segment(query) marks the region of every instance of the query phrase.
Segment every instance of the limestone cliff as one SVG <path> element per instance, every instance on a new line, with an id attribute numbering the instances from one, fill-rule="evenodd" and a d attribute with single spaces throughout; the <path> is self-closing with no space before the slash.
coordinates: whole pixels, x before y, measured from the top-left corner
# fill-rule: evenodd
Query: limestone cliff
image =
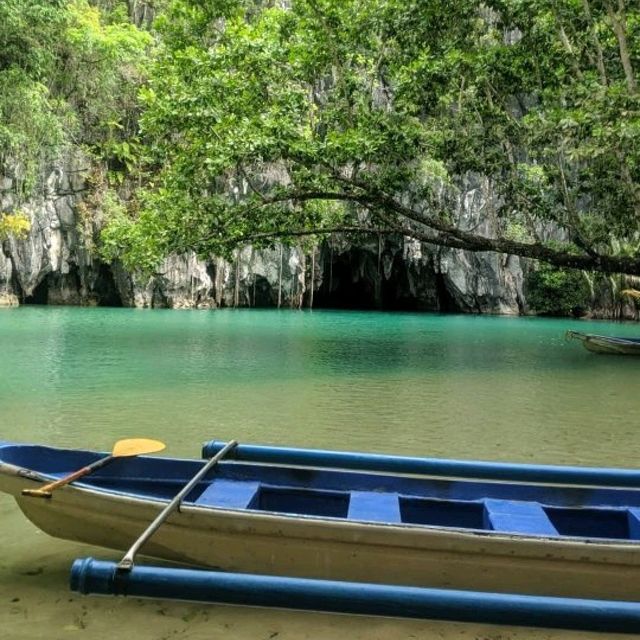
<path id="1" fill-rule="evenodd" d="M 169 256 L 150 279 L 126 272 L 121 265 L 104 263 L 97 255 L 93 242 L 103 221 L 98 210 L 89 221 L 81 204 L 87 197 L 90 163 L 77 152 L 47 172 L 40 194 L 19 208 L 31 218 L 31 231 L 25 240 L 6 239 L 0 254 L 0 304 L 27 303 L 180 308 L 254 307 L 277 306 L 298 308 L 306 306 L 352 308 L 409 309 L 433 311 L 515 314 L 529 313 L 523 286 L 526 261 L 513 256 L 467 252 L 437 247 L 399 237 L 383 237 L 353 240 L 335 237 L 310 252 L 292 246 L 258 251 L 249 246 L 238 252 L 232 263 L 215 257 L 203 262 L 193 254 Z M 494 196 L 489 179 L 470 176 L 460 194 L 456 214 L 460 225 L 489 235 L 497 223 L 493 214 Z M 616 315 L 610 291 L 597 291 L 593 302 L 600 315 Z M 12 177 L 7 175 L 0 186 L 0 210 L 13 210 Z M 624 314 L 634 313 L 630 307 Z"/>

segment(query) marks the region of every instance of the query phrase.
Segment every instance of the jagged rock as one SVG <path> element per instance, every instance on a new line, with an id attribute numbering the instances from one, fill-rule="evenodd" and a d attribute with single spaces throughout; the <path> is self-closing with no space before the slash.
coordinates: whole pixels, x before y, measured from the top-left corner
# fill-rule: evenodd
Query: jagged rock
<path id="1" fill-rule="evenodd" d="M 248 246 L 238 253 L 235 263 L 231 265 L 229 276 L 223 286 L 223 301 L 228 306 L 268 307 L 272 306 L 301 307 L 306 289 L 306 258 L 303 252 L 296 248 L 281 246 L 275 249 L 256 250 Z"/>
<path id="2" fill-rule="evenodd" d="M 18 298 L 13 294 L 4 292 L 0 292 L 0 307 L 18 306 L 19 302 Z"/>
<path id="3" fill-rule="evenodd" d="M 61 165 L 53 168 L 45 177 L 40 195 L 20 205 L 20 210 L 28 216 L 31 224 L 31 231 L 25 239 L 10 238 L 5 242 L 4 251 L 11 264 L 11 274 L 4 281 L 5 286 L 11 287 L 13 293 L 24 301 L 61 304 L 85 304 L 91 300 L 92 292 L 87 289 L 86 282 L 91 280 L 90 270 L 94 261 L 89 251 L 85 249 L 79 235 L 76 213 L 76 206 L 79 196 L 84 190 L 84 169 L 89 165 L 81 153 L 68 156 Z M 3 207 L 9 210 L 13 209 L 4 202 Z M 3 272 L 0 268 L 0 287 Z"/>
<path id="4" fill-rule="evenodd" d="M 403 237 L 371 237 L 352 240 L 337 235 L 311 251 L 285 246 L 267 250 L 244 247 L 231 262 L 215 257 L 203 261 L 194 254 L 167 257 L 151 278 L 127 272 L 120 263 L 106 264 L 97 256 L 93 243 L 104 218 L 99 208 L 87 216 L 88 181 L 91 168 L 82 153 L 75 151 L 46 173 L 40 195 L 19 206 L 33 222 L 28 238 L 5 240 L 0 258 L 0 300 L 58 304 L 211 309 L 219 307 L 299 307 L 308 306 L 397 309 L 508 314 L 529 313 L 523 288 L 525 274 L 532 264 L 515 256 L 487 253 L 474 253 L 438 247 Z M 490 236 L 499 232 L 501 223 L 496 214 L 498 201 L 490 178 L 468 174 L 461 181 L 460 194 L 453 215 L 460 227 Z M 620 306 L 607 283 L 594 292 L 594 312 L 602 317 L 636 317 L 632 303 Z M 16 208 L 11 176 L 0 178 L 0 205 L 5 212 Z"/>
<path id="5" fill-rule="evenodd" d="M 217 306 L 213 297 L 213 283 L 205 263 L 198 260 L 194 254 L 189 254 L 178 256 L 169 256 L 158 269 L 158 274 L 150 278 L 144 278 L 126 273 L 120 266 L 118 272 L 117 283 L 122 299 L 126 306 L 132 306 L 144 308 L 172 308 L 176 309 L 211 308 Z"/>

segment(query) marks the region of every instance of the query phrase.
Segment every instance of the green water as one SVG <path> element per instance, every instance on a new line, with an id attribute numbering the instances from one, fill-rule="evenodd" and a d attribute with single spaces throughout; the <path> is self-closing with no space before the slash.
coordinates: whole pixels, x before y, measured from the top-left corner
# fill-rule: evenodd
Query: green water
<path id="1" fill-rule="evenodd" d="M 640 358 L 597 356 L 563 339 L 567 329 L 632 336 L 640 335 L 640 325 L 538 319 L 341 312 L 239 311 L 195 312 L 23 307 L 0 311 L 0 439 L 43 442 L 54 445 L 108 449 L 120 437 L 137 436 L 163 439 L 172 455 L 198 456 L 200 442 L 209 438 L 433 456 L 575 464 L 636 466 L 640 457 Z M 10 498 L 0 497 L 0 529 L 4 550 L 0 565 L 0 626 L 3 638 L 111 637 L 113 629 L 137 624 L 139 637 L 244 638 L 353 637 L 383 638 L 424 637 L 428 623 L 368 620 L 324 615 L 77 598 L 66 591 L 67 567 L 76 555 L 101 552 L 48 538 L 26 523 Z M 429 623 L 429 637 L 488 638 L 485 627 Z M 522 630 L 518 638 L 557 637 Z"/>
<path id="2" fill-rule="evenodd" d="M 640 326 L 554 320 L 408 314 L 248 311 L 189 312 L 31 307 L 0 312 L 0 436 L 7 439 L 36 440 L 53 444 L 109 448 L 114 438 L 135 435 L 163 438 L 175 455 L 197 455 L 199 443 L 206 438 L 236 438 L 242 441 L 384 451 L 441 456 L 566 463 L 635 465 L 640 457 L 640 359 L 592 355 L 563 337 L 567 328 L 622 335 L 640 335 Z"/>

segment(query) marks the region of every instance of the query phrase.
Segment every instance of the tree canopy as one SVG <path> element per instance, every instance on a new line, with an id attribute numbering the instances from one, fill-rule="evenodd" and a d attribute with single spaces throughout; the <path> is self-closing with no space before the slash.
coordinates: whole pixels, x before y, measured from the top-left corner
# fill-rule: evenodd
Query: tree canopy
<path id="1" fill-rule="evenodd" d="M 117 1 L 92 3 L 87 0 L 4 0 L 0 4 L 0 170 L 14 179 L 13 191 L 18 203 L 33 194 L 44 167 L 58 159 L 68 145 L 82 146 L 96 157 L 107 160 L 126 149 L 137 132 L 137 93 L 142 79 L 141 66 L 152 40 L 151 36 L 131 23 L 126 2 Z"/>
<path id="2" fill-rule="evenodd" d="M 478 251 L 496 251 L 544 260 L 558 266 L 640 274 L 640 99 L 636 71 L 640 61 L 640 7 L 618 0 L 461 0 L 450 4 L 434 0 L 293 0 L 289 3 L 248 0 L 174 0 L 156 22 L 160 42 L 143 93 L 142 133 L 148 145 L 148 184 L 134 207 L 135 215 L 115 218 L 104 235 L 107 252 L 124 257 L 131 265 L 148 266 L 168 252 L 192 249 L 201 254 L 228 253 L 237 245 L 266 243 L 333 231 L 401 234 L 438 245 Z M 460 225 L 453 214 L 461 180 L 471 173 L 489 177 L 497 196 L 498 235 L 488 238 Z"/>
<path id="3" fill-rule="evenodd" d="M 67 144 L 81 145 L 137 188 L 121 190 L 129 207 L 115 206 L 102 238 L 105 256 L 122 258 L 130 267 L 152 268 L 167 253 L 192 249 L 202 255 L 227 254 L 243 244 L 312 241 L 330 232 L 396 234 L 452 248 L 508 253 L 543 260 L 558 266 L 640 275 L 640 94 L 636 72 L 640 63 L 640 6 L 625 0 L 372 0 L 122 0 L 7 0 L 0 4 L 0 166 L 11 169 L 18 204 L 33 191 L 42 166 L 54 159 Z M 463 186 L 470 176 L 482 176 L 491 183 L 495 233 L 483 235 L 457 218 Z M 153 11 L 158 17 L 148 31 Z"/>

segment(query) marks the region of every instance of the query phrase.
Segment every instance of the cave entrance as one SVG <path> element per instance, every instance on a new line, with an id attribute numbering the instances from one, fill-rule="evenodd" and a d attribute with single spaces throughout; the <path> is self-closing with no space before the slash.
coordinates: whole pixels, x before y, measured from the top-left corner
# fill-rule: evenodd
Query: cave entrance
<path id="1" fill-rule="evenodd" d="M 22 303 L 26 305 L 45 305 L 50 304 L 75 306 L 92 305 L 108 307 L 122 307 L 123 303 L 115 282 L 112 270 L 108 264 L 100 264 L 93 286 L 89 292 L 83 291 L 79 267 L 75 265 L 70 265 L 69 273 L 63 274 L 54 272 L 46 275 L 40 283 L 36 286 L 31 295 L 25 295 L 18 282 L 14 282 L 15 290 L 20 291 Z"/>
<path id="2" fill-rule="evenodd" d="M 22 295 L 22 303 L 26 305 L 44 305 L 48 304 L 49 288 L 49 276 L 46 276 L 34 289 L 31 295 Z"/>
<path id="3" fill-rule="evenodd" d="M 457 313 L 459 310 L 453 298 L 447 289 L 444 275 L 438 271 L 435 275 L 436 291 L 438 303 L 439 311 L 443 313 Z"/>
<path id="4" fill-rule="evenodd" d="M 453 308 L 453 303 L 446 290 L 443 278 L 437 284 L 432 263 L 418 265 L 404 259 L 403 252 L 396 246 L 386 245 L 379 254 L 375 247 L 371 249 L 354 247 L 345 252 L 335 255 L 325 255 L 322 285 L 314 295 L 314 307 L 322 308 L 395 311 L 441 311 L 441 305 Z"/>
<path id="5" fill-rule="evenodd" d="M 274 297 L 270 283 L 265 277 L 254 275 L 254 278 L 251 295 L 253 306 L 257 308 L 265 308 L 274 306 Z"/>
<path id="6" fill-rule="evenodd" d="M 99 268 L 97 277 L 94 286 L 94 293 L 97 298 L 98 306 L 111 307 L 123 307 L 122 298 L 118 290 L 111 267 L 105 263 L 101 263 Z"/>
<path id="7" fill-rule="evenodd" d="M 319 308 L 348 309 L 368 310 L 382 308 L 382 302 L 380 294 L 380 281 L 377 262 L 369 252 L 356 248 L 337 255 L 333 255 L 331 259 L 326 261 L 322 285 L 319 290 L 314 296 L 314 307 Z"/>

